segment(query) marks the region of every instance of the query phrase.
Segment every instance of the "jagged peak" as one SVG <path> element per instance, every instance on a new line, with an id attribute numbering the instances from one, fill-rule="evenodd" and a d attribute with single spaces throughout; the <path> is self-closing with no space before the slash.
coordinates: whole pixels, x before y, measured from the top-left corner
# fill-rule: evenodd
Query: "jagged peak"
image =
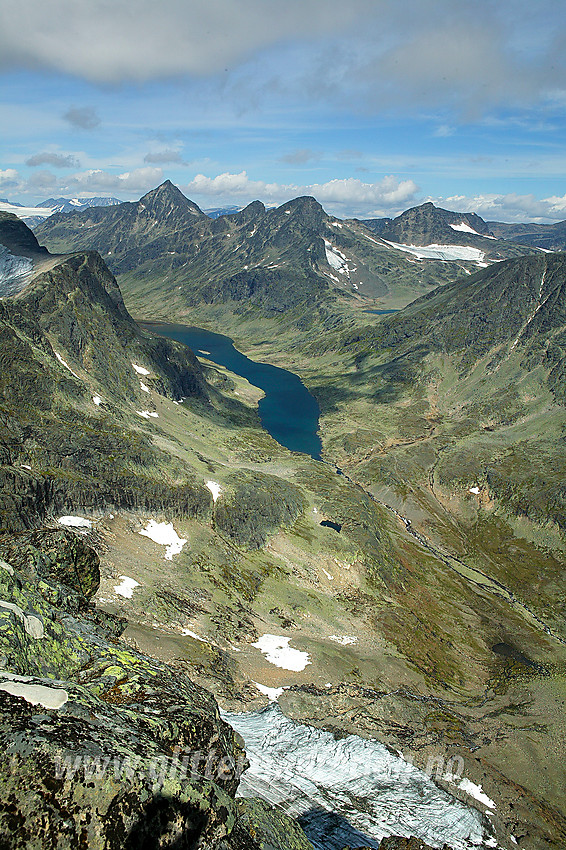
<path id="1" fill-rule="evenodd" d="M 198 205 L 186 197 L 177 186 L 176 186 L 167 178 L 163 183 L 140 198 L 139 203 L 146 208 L 155 206 L 156 205 L 171 204 L 189 211 L 194 214 L 206 217 Z"/>

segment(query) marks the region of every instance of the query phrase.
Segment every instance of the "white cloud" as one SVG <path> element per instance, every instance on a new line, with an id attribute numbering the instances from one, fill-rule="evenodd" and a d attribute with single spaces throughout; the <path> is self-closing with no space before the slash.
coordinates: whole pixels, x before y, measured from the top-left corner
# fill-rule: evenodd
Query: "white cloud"
<path id="1" fill-rule="evenodd" d="M 18 172 L 14 169 L 8 168 L 10 169 L 0 170 L 0 189 L 10 188 L 18 186 L 19 178 Z"/>
<path id="2" fill-rule="evenodd" d="M 258 199 L 270 202 L 281 203 L 299 196 L 312 195 L 331 213 L 347 216 L 368 215 L 385 215 L 404 209 L 411 204 L 419 190 L 417 184 L 411 179 L 401 181 L 390 175 L 375 183 L 365 183 L 356 178 L 336 179 L 320 184 L 303 185 L 270 183 L 250 179 L 245 170 L 237 174 L 224 173 L 211 178 L 199 173 L 188 185 L 182 187 L 182 191 L 190 197 L 198 196 L 222 198 L 226 201 L 236 198 L 249 200 Z"/>
<path id="3" fill-rule="evenodd" d="M 146 166 L 119 174 L 114 174 L 98 169 L 90 170 L 72 175 L 67 182 L 68 188 L 91 192 L 108 192 L 121 191 L 133 193 L 138 192 L 145 192 L 159 184 L 163 178 L 162 168 Z"/>
<path id="4" fill-rule="evenodd" d="M 566 219 L 566 196 L 554 196 L 543 199 L 538 199 L 532 194 L 520 195 L 516 193 L 498 194 L 490 194 L 486 193 L 473 196 L 458 195 L 445 198 L 433 199 L 435 204 L 444 208 L 462 212 L 469 211 L 475 212 L 486 220 L 510 222 L 533 222 L 546 223 Z"/>

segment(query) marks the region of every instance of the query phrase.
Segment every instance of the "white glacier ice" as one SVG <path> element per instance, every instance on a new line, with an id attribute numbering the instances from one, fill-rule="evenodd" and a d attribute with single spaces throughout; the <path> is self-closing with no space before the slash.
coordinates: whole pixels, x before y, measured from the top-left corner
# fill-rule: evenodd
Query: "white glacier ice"
<path id="1" fill-rule="evenodd" d="M 239 714 L 223 713 L 223 717 L 243 737 L 250 766 L 243 774 L 238 791 L 239 797 L 259 796 L 280 807 L 293 817 L 300 817 L 303 827 L 317 850 L 340 850 L 346 845 L 377 848 L 382 837 L 391 835 L 416 836 L 437 849 L 447 843 L 455 850 L 471 850 L 491 838 L 491 830 L 482 814 L 437 787 L 426 774 L 394 754 L 377 741 L 350 736 L 336 740 L 331 733 L 292 721 L 285 717 L 275 702 L 261 712 Z"/>
<path id="2" fill-rule="evenodd" d="M 387 240 L 382 241 L 398 250 L 411 254 L 419 259 L 436 259 L 446 261 L 464 260 L 480 262 L 484 259 L 485 253 L 478 249 L 466 246 L 448 245 L 432 244 L 425 247 L 392 242 Z"/>
<path id="3" fill-rule="evenodd" d="M 4 245 L 0 245 L 0 295 L 6 296 L 15 294 L 21 290 L 27 281 L 27 277 L 33 270 L 33 262 L 28 258 L 15 255 L 10 252 Z"/>

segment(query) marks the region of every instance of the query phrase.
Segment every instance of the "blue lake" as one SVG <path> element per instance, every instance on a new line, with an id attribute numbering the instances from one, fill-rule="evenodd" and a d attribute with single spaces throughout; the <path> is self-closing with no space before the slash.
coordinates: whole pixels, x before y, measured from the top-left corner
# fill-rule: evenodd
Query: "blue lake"
<path id="1" fill-rule="evenodd" d="M 174 324 L 150 323 L 139 323 L 144 329 L 183 343 L 199 356 L 204 357 L 247 379 L 250 383 L 264 391 L 265 397 L 260 400 L 258 410 L 262 425 L 277 442 L 291 450 L 308 454 L 316 460 L 321 460 L 321 442 L 317 432 L 320 410 L 317 402 L 296 374 L 272 365 L 253 361 L 237 350 L 229 337 L 198 328 Z"/>

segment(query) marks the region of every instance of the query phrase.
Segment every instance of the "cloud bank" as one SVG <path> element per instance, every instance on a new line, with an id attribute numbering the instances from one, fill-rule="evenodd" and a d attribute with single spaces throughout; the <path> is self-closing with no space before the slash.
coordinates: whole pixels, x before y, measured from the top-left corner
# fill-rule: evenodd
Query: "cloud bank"
<path id="1" fill-rule="evenodd" d="M 158 4 L 150 0 L 91 0 L 87 3 L 74 0 L 21 0 L 0 4 L 0 67 L 42 69 L 61 72 L 99 83 L 143 82 L 167 77 L 216 75 L 231 82 L 233 91 L 250 100 L 290 92 L 311 102 L 339 101 L 366 111 L 409 104 L 425 107 L 442 105 L 468 117 L 495 106 L 526 106 L 564 99 L 566 63 L 564 12 L 555 0 L 505 0 L 476 0 L 475 4 L 445 0 L 405 0 L 401 4 L 380 0 L 285 0 L 284 4 L 263 0 L 162 0 Z M 238 76 L 237 70 L 260 57 L 260 73 L 251 65 L 248 73 Z M 75 125 L 89 129 L 88 115 L 75 114 Z"/>
<path id="2" fill-rule="evenodd" d="M 356 178 L 336 179 L 320 184 L 288 184 L 270 183 L 250 179 L 245 170 L 237 174 L 224 173 L 212 178 L 199 173 L 188 185 L 181 187 L 183 192 L 189 196 L 230 200 L 238 199 L 251 200 L 256 198 L 274 203 L 282 203 L 293 198 L 306 195 L 312 195 L 333 213 L 353 216 L 361 214 L 372 215 L 388 215 L 393 210 L 399 210 L 411 204 L 420 189 L 413 180 L 399 181 L 395 176 L 386 176 L 382 180 L 372 183 L 365 183 Z"/>

